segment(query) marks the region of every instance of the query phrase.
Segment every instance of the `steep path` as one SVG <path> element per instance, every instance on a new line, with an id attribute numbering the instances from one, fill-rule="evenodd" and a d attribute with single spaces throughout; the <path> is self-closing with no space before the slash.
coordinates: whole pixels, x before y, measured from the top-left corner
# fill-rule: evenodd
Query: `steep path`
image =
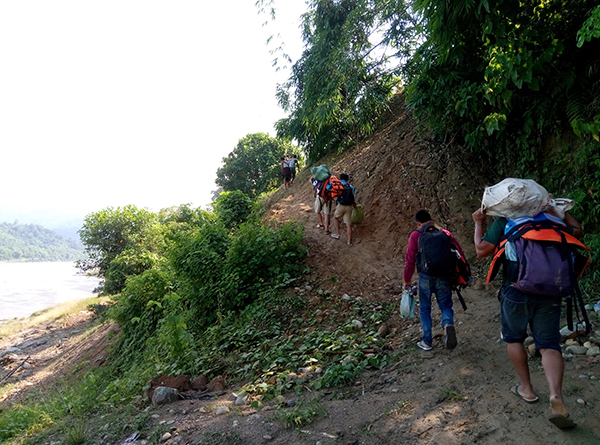
<path id="1" fill-rule="evenodd" d="M 319 401 L 327 412 L 299 431 L 286 428 L 277 420 L 279 412 L 268 407 L 258 412 L 249 406 L 234 407 L 230 389 L 217 399 L 181 401 L 152 410 L 152 428 L 168 428 L 172 435 L 164 444 L 246 444 L 307 445 L 360 444 L 371 445 L 408 443 L 413 444 L 572 444 L 583 445 L 600 443 L 600 383 L 588 377 L 600 377 L 600 360 L 577 355 L 566 362 L 564 389 L 567 406 L 579 426 L 574 431 L 560 431 L 548 422 L 548 392 L 539 357 L 531 360 L 532 379 L 541 403 L 529 405 L 508 392 L 517 382 L 499 335 L 500 325 L 496 286 L 483 284 L 484 263 L 474 262 L 477 282 L 463 293 L 469 307 L 466 312 L 455 305 L 458 347 L 453 351 L 444 350 L 441 337 L 434 338 L 434 350 L 426 353 L 415 346 L 421 332 L 418 319 L 401 319 L 396 311 L 386 322 L 390 327 L 386 350 L 398 360 L 393 366 L 365 371 L 350 387 L 324 392 Z M 343 294 L 361 298 L 374 308 L 383 301 L 398 305 L 407 238 L 414 228 L 413 215 L 420 208 L 428 208 L 436 220 L 453 232 L 473 260 L 471 213 L 477 208 L 487 179 L 476 176 L 443 149 L 417 137 L 414 124 L 406 113 L 397 112 L 384 129 L 352 150 L 323 160 L 335 174 L 349 172 L 359 200 L 365 206 L 365 221 L 356 227 L 353 247 L 346 246 L 342 230 L 342 240 L 335 240 L 317 228 L 308 170 L 300 172 L 290 190 L 280 190 L 272 196 L 267 217 L 278 221 L 297 220 L 305 225 L 305 242 L 308 247 L 312 281 L 331 292 L 331 304 L 339 305 Z M 20 355 L 35 357 L 38 361 L 30 376 L 21 379 L 19 388 L 29 385 L 45 386 L 51 372 L 43 373 L 47 365 L 52 373 L 58 372 L 55 366 L 82 358 L 93 361 L 104 356 L 110 325 L 99 329 L 81 346 L 70 344 L 86 325 L 86 318 L 80 325 L 68 323 L 57 335 L 68 348 L 58 347 L 41 328 L 0 342 L 0 350 L 13 345 L 23 346 Z M 321 321 L 335 326 L 347 323 L 343 310 Z M 123 444 L 125 437 L 115 441 L 101 436 L 88 439 L 95 444 Z M 303 287 L 296 290 L 312 302 L 320 299 L 320 295 Z M 439 309 L 434 305 L 433 315 L 434 331 L 441 334 Z M 230 415 L 216 415 L 217 406 L 231 406 Z M 298 397 L 294 394 L 284 394 L 287 401 Z"/>
<path id="2" fill-rule="evenodd" d="M 391 331 L 388 341 L 391 348 L 403 357 L 394 370 L 366 374 L 356 389 L 352 401 L 332 401 L 328 406 L 330 418 L 317 422 L 315 428 L 344 432 L 342 443 L 386 444 L 399 443 L 518 443 L 575 444 L 600 443 L 600 384 L 589 376 L 600 377 L 600 360 L 575 356 L 566 363 L 564 393 L 567 405 L 580 427 L 570 432 L 558 431 L 547 419 L 549 412 L 548 391 L 540 359 L 534 357 L 530 363 L 534 387 L 539 394 L 541 403 L 529 406 L 508 391 L 518 382 L 507 357 L 504 343 L 500 339 L 500 318 L 496 286 L 484 284 L 485 263 L 475 259 L 472 237 L 473 226 L 470 215 L 478 206 L 487 179 L 475 176 L 471 171 L 441 148 L 417 137 L 414 124 L 406 113 L 402 112 L 385 129 L 353 150 L 323 160 L 335 175 L 348 172 L 357 191 L 357 200 L 365 206 L 365 219 L 354 231 L 354 247 L 346 246 L 343 225 L 340 240 L 335 240 L 316 227 L 317 221 L 313 211 L 313 190 L 308 181 L 310 173 L 305 169 L 288 191 L 280 190 L 273 199 L 269 217 L 279 221 L 296 220 L 305 223 L 305 241 L 309 248 L 309 263 L 323 286 L 330 289 L 334 295 L 360 296 L 371 302 L 394 301 L 398 303 L 408 236 L 414 228 L 413 215 L 420 208 L 428 208 L 435 219 L 456 235 L 473 263 L 476 283 L 464 293 L 468 306 L 466 313 L 456 302 L 455 313 L 459 346 L 454 352 L 443 349 L 439 311 L 434 304 L 433 316 L 440 335 L 434 342 L 434 352 L 422 352 L 414 346 L 420 334 L 419 318 L 403 320 L 396 314 L 388 321 Z"/>

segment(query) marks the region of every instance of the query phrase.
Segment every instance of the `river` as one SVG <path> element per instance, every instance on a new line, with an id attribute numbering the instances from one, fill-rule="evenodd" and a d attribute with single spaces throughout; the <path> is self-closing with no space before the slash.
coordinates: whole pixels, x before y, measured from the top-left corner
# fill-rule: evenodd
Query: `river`
<path id="1" fill-rule="evenodd" d="M 18 317 L 26 317 L 37 311 L 53 306 L 66 301 L 85 298 L 95 295 L 91 292 L 98 286 L 98 279 L 77 274 L 79 270 L 75 268 L 73 262 L 24 262 L 20 263 L 0 262 L 0 320 Z"/>

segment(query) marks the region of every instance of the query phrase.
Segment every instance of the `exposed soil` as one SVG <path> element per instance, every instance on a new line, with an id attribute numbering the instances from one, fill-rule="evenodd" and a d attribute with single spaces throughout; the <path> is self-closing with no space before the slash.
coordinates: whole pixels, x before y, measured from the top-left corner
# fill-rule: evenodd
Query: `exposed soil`
<path id="1" fill-rule="evenodd" d="M 486 264 L 473 258 L 471 213 L 479 206 L 483 188 L 493 181 L 478 176 L 444 149 L 418 137 L 411 116 L 398 110 L 384 129 L 349 152 L 323 159 L 335 175 L 347 171 L 365 209 L 365 220 L 355 227 L 353 247 L 346 246 L 344 229 L 338 241 L 318 229 L 308 171 L 301 172 L 288 192 L 281 190 L 274 196 L 269 216 L 279 221 L 294 220 L 305 223 L 305 241 L 310 251 L 307 261 L 322 285 L 339 298 L 345 294 L 373 302 L 399 302 L 405 250 L 409 234 L 414 229 L 413 216 L 419 208 L 428 208 L 436 220 L 454 233 L 473 262 L 476 282 L 463 293 L 469 310 L 454 306 L 459 347 L 451 351 L 444 349 L 441 335 L 434 339 L 434 351 L 424 352 L 415 347 L 421 333 L 418 318 L 404 320 L 395 313 L 387 322 L 391 330 L 387 338 L 390 350 L 400 354 L 400 362 L 383 369 L 366 371 L 352 386 L 321 395 L 319 400 L 328 412 L 298 430 L 290 429 L 275 419 L 277 411 L 270 406 L 262 410 L 233 406 L 235 388 L 213 393 L 209 400 L 183 400 L 152 410 L 152 422 L 170 427 L 171 437 L 164 444 L 208 443 L 273 444 L 381 444 L 412 443 L 435 444 L 509 443 L 580 444 L 600 443 L 600 383 L 589 376 L 600 377 L 600 359 L 577 355 L 566 362 L 564 393 L 568 409 L 579 427 L 563 432 L 549 422 L 548 390 L 539 357 L 530 359 L 532 379 L 541 403 L 527 404 L 509 391 L 518 382 L 499 336 L 500 326 L 496 287 L 482 282 Z M 102 325 L 90 332 L 90 313 L 83 313 L 60 324 L 42 326 L 0 341 L 0 352 L 11 346 L 21 347 L 17 360 L 1 362 L 0 379 L 29 355 L 32 369 L 21 369 L 1 384 L 14 383 L 5 403 L 15 399 L 27 386 L 44 386 L 52 376 L 71 370 L 84 359 L 86 364 L 102 363 L 112 325 Z M 117 442 L 91 437 L 93 443 L 126 443 L 127 435 Z M 216 416 L 216 408 L 228 405 L 230 413 Z M 325 322 L 344 323 L 342 312 Z M 440 312 L 434 304 L 434 326 L 439 326 Z M 298 399 L 295 394 L 285 394 L 286 401 Z M 317 295 L 308 292 L 307 298 L 318 299 Z"/>

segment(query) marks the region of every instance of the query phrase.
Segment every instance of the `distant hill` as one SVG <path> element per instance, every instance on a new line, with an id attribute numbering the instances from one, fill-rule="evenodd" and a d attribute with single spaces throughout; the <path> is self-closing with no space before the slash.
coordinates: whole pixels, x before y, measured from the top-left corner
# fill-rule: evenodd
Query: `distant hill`
<path id="1" fill-rule="evenodd" d="M 33 224 L 40 225 L 53 231 L 64 238 L 74 240 L 79 250 L 83 247 L 80 242 L 78 231 L 83 226 L 84 216 L 80 214 L 66 212 L 55 209 L 34 209 L 18 206 L 14 206 L 0 205 L 0 223 Z"/>
<path id="2" fill-rule="evenodd" d="M 71 239 L 66 239 L 53 231 L 37 224 L 6 223 L 0 223 L 0 261 L 74 261 L 78 259 L 82 259 L 85 255 L 79 243 Z"/>

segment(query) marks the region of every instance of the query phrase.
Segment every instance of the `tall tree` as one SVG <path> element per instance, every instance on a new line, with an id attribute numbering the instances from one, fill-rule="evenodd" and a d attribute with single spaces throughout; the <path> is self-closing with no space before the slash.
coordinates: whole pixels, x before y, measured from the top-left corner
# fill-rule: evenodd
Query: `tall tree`
<path id="1" fill-rule="evenodd" d="M 105 278 L 103 292 L 110 294 L 118 292 L 125 286 L 126 279 L 130 276 L 137 275 L 150 268 L 158 261 L 157 254 L 161 249 L 163 241 L 162 230 L 156 214 L 145 209 L 139 209 L 133 205 L 115 208 L 109 207 L 103 210 L 87 215 L 79 233 L 88 258 L 78 263 L 79 267 L 85 271 L 93 271 L 100 277 Z"/>
<path id="2" fill-rule="evenodd" d="M 334 148 L 341 148 L 371 133 L 378 118 L 387 108 L 387 104 L 399 83 L 397 58 L 406 58 L 416 45 L 420 27 L 407 2 L 400 0 L 312 0 L 309 5 L 309 12 L 303 16 L 303 38 L 306 48 L 301 57 L 293 66 L 289 81 L 278 87 L 278 98 L 280 105 L 291 114 L 277 123 L 278 135 L 295 139 L 307 152 L 310 164 Z"/>
<path id="3" fill-rule="evenodd" d="M 425 41 L 404 71 L 408 81 L 408 103 L 439 135 L 448 135 L 486 157 L 507 171 L 515 168 L 522 173 L 539 165 L 540 151 L 545 139 L 560 129 L 560 125 L 584 116 L 582 102 L 594 91 L 597 96 L 600 71 L 600 40 L 596 38 L 577 47 L 577 33 L 598 4 L 598 0 L 509 1 L 505 0 L 415 0 L 415 6 L 425 19 L 427 33 Z"/>
<path id="4" fill-rule="evenodd" d="M 240 139 L 236 147 L 227 157 L 223 158 L 223 165 L 217 171 L 216 184 L 226 191 L 238 190 L 253 198 L 264 192 L 267 192 L 277 187 L 280 183 L 281 174 L 280 163 L 280 158 L 288 154 L 297 153 L 298 149 L 282 139 L 273 138 L 263 133 L 247 134 L 243 139 Z"/>

